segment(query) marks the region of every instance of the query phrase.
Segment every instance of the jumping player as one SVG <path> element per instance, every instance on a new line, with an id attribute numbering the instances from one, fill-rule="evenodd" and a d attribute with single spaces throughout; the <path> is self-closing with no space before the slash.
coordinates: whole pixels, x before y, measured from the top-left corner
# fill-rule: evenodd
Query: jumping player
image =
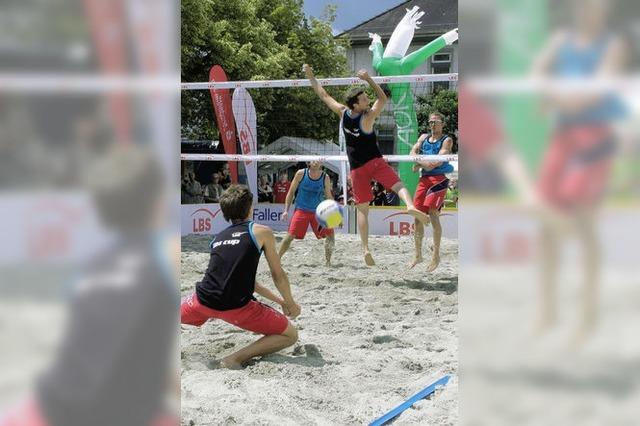
<path id="1" fill-rule="evenodd" d="M 288 220 L 288 210 L 292 203 L 297 189 L 297 196 L 295 196 L 295 210 L 290 222 L 287 235 L 284 239 L 279 250 L 280 259 L 285 254 L 294 239 L 304 239 L 307 230 L 310 225 L 317 239 L 325 238 L 325 255 L 326 265 L 329 266 L 335 243 L 334 230 L 321 227 L 315 216 L 316 206 L 325 199 L 333 199 L 331 191 L 331 181 L 329 176 L 322 171 L 321 161 L 311 161 L 308 168 L 298 170 L 286 196 L 284 212 L 282 216 L 283 221 Z"/>
<path id="2" fill-rule="evenodd" d="M 281 266 L 272 231 L 269 227 L 251 222 L 253 195 L 245 185 L 232 185 L 220 196 L 220 206 L 225 219 L 233 224 L 218 234 L 210 244 L 211 252 L 208 268 L 201 282 L 197 282 L 195 292 L 183 300 L 181 306 L 181 323 L 200 326 L 211 318 L 220 319 L 243 329 L 265 335 L 253 343 L 222 359 L 221 364 L 225 368 L 240 369 L 243 363 L 254 357 L 275 352 L 292 345 L 297 341 L 297 330 L 289 322 L 285 316 L 270 307 L 259 302 L 253 296 L 254 292 L 281 305 L 283 313 L 294 319 L 300 314 L 300 306 L 293 300 L 287 275 Z M 260 257 L 264 251 L 275 285 L 282 297 L 282 299 L 255 281 L 256 273 Z"/>
<path id="3" fill-rule="evenodd" d="M 361 79 L 367 82 L 375 92 L 377 98 L 372 107 L 366 94 L 363 89 L 353 89 L 346 96 L 346 106 L 333 99 L 319 84 L 315 78 L 312 69 L 308 64 L 304 64 L 303 69 L 314 90 L 319 97 L 330 109 L 341 117 L 346 141 L 347 154 L 351 170 L 353 189 L 358 215 L 358 225 L 365 263 L 370 267 L 375 264 L 368 245 L 368 220 L 369 202 L 374 198 L 369 186 L 372 180 L 379 182 L 385 187 L 396 192 L 407 207 L 407 213 L 426 224 L 429 220 L 427 215 L 415 208 L 410 194 L 395 172 L 384 160 L 377 144 L 377 137 L 373 129 L 374 122 L 381 113 L 386 102 L 387 97 L 381 87 L 371 78 L 366 70 L 360 70 L 356 75 Z"/>
<path id="4" fill-rule="evenodd" d="M 440 261 L 440 247 L 442 228 L 439 219 L 440 211 L 444 203 L 449 181 L 445 174 L 453 171 L 453 167 L 449 162 L 421 161 L 413 165 L 414 172 L 421 168 L 421 175 L 414 199 L 415 207 L 429 215 L 433 231 L 433 250 L 431 262 L 427 268 L 427 272 L 431 272 L 436 269 Z M 430 116 L 428 124 L 431 132 L 420 136 L 411 151 L 411 155 L 445 155 L 451 153 L 453 142 L 449 135 L 443 134 L 444 116 L 438 112 L 434 112 Z M 422 254 L 422 244 L 424 233 L 424 226 L 419 220 L 415 220 L 415 257 L 410 267 L 412 268 L 423 261 Z"/>

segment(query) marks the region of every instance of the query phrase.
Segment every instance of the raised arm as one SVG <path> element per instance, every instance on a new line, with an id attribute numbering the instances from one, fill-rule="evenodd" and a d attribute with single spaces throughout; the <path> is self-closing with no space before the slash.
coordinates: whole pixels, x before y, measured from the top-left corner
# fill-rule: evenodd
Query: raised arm
<path id="1" fill-rule="evenodd" d="M 282 306 L 285 313 L 294 318 L 300 314 L 300 308 L 294 300 L 292 295 L 289 281 L 286 273 L 282 267 L 279 256 L 276 249 L 275 238 L 271 229 L 262 225 L 255 224 L 253 229 L 258 243 L 264 251 L 265 257 L 269 266 L 274 283 L 283 300 Z"/>
<path id="2" fill-rule="evenodd" d="M 294 195 L 298 187 L 298 186 L 304 175 L 304 170 L 298 170 L 296 173 L 288 191 L 285 200 L 285 204 L 283 213 L 281 218 L 285 222 L 288 218 L 288 211 L 292 203 L 293 203 Z"/>
<path id="3" fill-rule="evenodd" d="M 419 155 L 420 149 L 422 145 L 427 136 L 426 134 L 421 134 L 416 142 L 412 148 L 410 152 L 410 155 Z"/>
<path id="4" fill-rule="evenodd" d="M 318 82 L 313 73 L 313 69 L 307 64 L 303 64 L 303 70 L 306 76 L 310 81 L 311 85 L 315 92 L 324 103 L 334 112 L 340 116 L 346 107 L 332 98 Z"/>
<path id="5" fill-rule="evenodd" d="M 410 155 L 419 155 L 421 150 L 422 142 L 426 139 L 427 135 L 425 134 L 421 134 L 418 139 L 417 141 L 412 148 L 410 152 Z M 412 171 L 418 171 L 421 165 L 420 162 L 415 162 L 412 167 Z"/>
<path id="6" fill-rule="evenodd" d="M 376 100 L 373 105 L 371 109 L 367 112 L 363 118 L 364 123 L 367 130 L 373 127 L 373 123 L 381 113 L 388 99 L 386 95 L 382 89 L 371 77 L 366 70 L 362 69 L 356 74 L 359 78 L 365 81 L 371 86 L 374 91 L 376 96 Z"/>
<path id="7" fill-rule="evenodd" d="M 324 185 L 325 200 L 326 199 L 333 199 L 331 180 L 331 179 L 328 174 L 325 174 Z"/>

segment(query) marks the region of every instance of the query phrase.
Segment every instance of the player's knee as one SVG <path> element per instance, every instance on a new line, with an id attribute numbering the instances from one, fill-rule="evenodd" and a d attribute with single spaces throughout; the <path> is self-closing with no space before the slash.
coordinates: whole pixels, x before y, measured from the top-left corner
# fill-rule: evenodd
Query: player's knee
<path id="1" fill-rule="evenodd" d="M 287 344 L 287 346 L 290 346 L 297 342 L 298 338 L 298 331 L 295 327 L 290 324 L 283 334 L 283 336 L 287 338 L 288 339 Z"/>

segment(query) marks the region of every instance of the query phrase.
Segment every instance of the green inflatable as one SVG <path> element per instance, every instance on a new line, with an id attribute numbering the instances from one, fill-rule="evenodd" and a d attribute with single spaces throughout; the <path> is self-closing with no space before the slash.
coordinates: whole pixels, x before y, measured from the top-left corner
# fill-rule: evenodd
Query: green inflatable
<path id="1" fill-rule="evenodd" d="M 421 65 L 431 56 L 446 46 L 455 42 L 458 38 L 458 29 L 453 30 L 441 36 L 414 52 L 405 56 L 414 34 L 414 30 L 418 28 L 420 18 L 425 14 L 419 11 L 419 7 L 415 5 L 414 9 L 409 10 L 394 30 L 385 50 L 378 34 L 370 34 L 372 41 L 370 48 L 373 54 L 372 66 L 380 76 L 392 76 L 407 75 Z M 396 154 L 409 154 L 418 137 L 418 124 L 414 104 L 414 100 L 409 83 L 396 83 L 389 84 L 396 126 Z M 411 171 L 412 163 L 402 162 L 399 166 L 399 176 L 413 195 L 418 181 L 418 173 Z"/>

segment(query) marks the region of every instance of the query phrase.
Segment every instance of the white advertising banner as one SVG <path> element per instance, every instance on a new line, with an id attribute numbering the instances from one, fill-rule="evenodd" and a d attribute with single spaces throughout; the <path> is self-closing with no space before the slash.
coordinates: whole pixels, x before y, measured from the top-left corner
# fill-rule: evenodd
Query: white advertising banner
<path id="1" fill-rule="evenodd" d="M 99 223 L 94 207 L 88 195 L 80 192 L 52 193 L 5 194 L 0 200 L 0 233 L 3 243 L 0 247 L 0 265 L 26 263 L 27 267 L 35 262 L 45 264 L 66 264 L 88 260 L 93 255 L 109 241 L 109 234 Z"/>
<path id="2" fill-rule="evenodd" d="M 369 235 L 409 236 L 414 234 L 414 218 L 406 213 L 404 209 L 393 207 L 371 207 L 369 211 Z M 441 213 L 440 219 L 443 230 L 443 237 L 454 239 L 458 238 L 458 211 L 443 209 Z M 426 235 L 431 235 L 428 229 Z"/>
<path id="3" fill-rule="evenodd" d="M 255 106 L 249 93 L 245 88 L 239 88 L 234 90 L 232 98 L 232 107 L 243 156 L 244 155 L 253 155 L 257 154 L 257 134 Z M 258 200 L 257 179 L 257 161 L 244 161 L 248 185 L 251 191 L 254 195 L 254 200 Z"/>

